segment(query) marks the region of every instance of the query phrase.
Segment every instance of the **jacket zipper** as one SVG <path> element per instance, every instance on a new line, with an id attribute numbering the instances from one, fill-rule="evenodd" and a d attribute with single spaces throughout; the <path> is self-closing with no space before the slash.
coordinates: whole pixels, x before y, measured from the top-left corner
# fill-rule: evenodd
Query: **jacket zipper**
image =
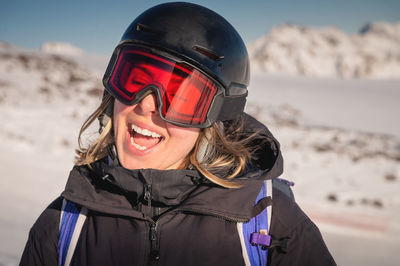
<path id="1" fill-rule="evenodd" d="M 149 265 L 157 265 L 160 258 L 159 248 L 158 237 L 157 226 L 158 226 L 157 222 L 154 222 L 152 218 L 148 218 L 149 224 L 149 230 L 150 250 L 149 261 Z M 151 192 L 152 188 L 151 184 L 146 184 L 145 187 L 144 198 L 147 202 L 147 204 L 150 210 L 151 210 L 151 200 L 152 202 Z"/>
<path id="2" fill-rule="evenodd" d="M 188 208 L 177 208 L 177 209 L 164 213 L 158 218 L 156 222 L 152 219 L 148 217 L 146 220 L 149 222 L 149 234 L 150 246 L 149 265 L 157 265 L 160 259 L 160 255 L 158 233 L 158 229 L 159 221 L 161 221 L 164 216 L 170 215 L 174 213 L 184 212 L 186 211 L 195 214 L 203 214 L 208 215 L 222 219 L 238 223 L 242 223 L 250 221 L 248 219 L 240 218 L 228 216 L 226 215 L 222 215 L 218 213 L 210 211 L 205 211 Z M 152 201 L 151 192 L 152 187 L 149 183 L 145 187 L 144 199 L 147 201 L 149 207 L 151 208 L 151 199 Z"/>
<path id="3" fill-rule="evenodd" d="M 153 221 L 151 222 L 150 223 L 150 235 L 149 233 L 150 240 L 150 244 L 151 248 L 150 253 L 150 265 L 157 265 L 160 258 L 159 245 L 158 240 L 157 223 Z"/>

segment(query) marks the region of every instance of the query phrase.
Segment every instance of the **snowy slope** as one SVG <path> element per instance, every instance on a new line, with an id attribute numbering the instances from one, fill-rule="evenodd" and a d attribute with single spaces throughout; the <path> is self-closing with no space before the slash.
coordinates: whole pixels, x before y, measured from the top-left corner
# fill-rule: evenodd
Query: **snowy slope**
<path id="1" fill-rule="evenodd" d="M 296 182 L 294 189 L 296 200 L 320 227 L 329 247 L 340 265 L 395 265 L 398 261 L 395 250 L 400 248 L 400 214 L 400 127 L 397 121 L 400 107 L 397 103 L 400 98 L 400 82 L 395 80 L 346 80 L 334 78 L 314 78 L 267 75 L 256 72 L 253 76 L 246 110 L 268 126 L 281 143 L 285 162 L 285 177 Z M 77 134 L 84 120 L 100 101 L 102 91 L 100 66 L 96 62 L 103 62 L 104 69 L 108 58 L 101 58 L 81 52 L 77 54 L 60 52 L 28 51 L 0 42 L 0 112 L 2 119 L 0 130 L 0 169 L 4 176 L 0 182 L 0 208 L 3 214 L 0 218 L 0 265 L 15 265 L 18 261 L 27 237 L 28 230 L 42 210 L 61 192 L 73 163 L 74 150 L 77 146 Z M 369 257 L 361 252 L 371 242 L 375 243 L 373 256 Z M 357 243 L 358 248 L 344 248 L 346 241 Z M 96 136 L 96 128 L 92 128 L 88 137 Z"/>
<path id="2" fill-rule="evenodd" d="M 320 28 L 308 28 L 296 25 L 284 25 L 274 28 L 267 34 L 249 45 L 249 52 L 251 57 L 253 69 L 260 70 L 269 73 L 281 73 L 319 77 L 369 78 L 390 79 L 400 79 L 400 22 L 392 24 L 380 22 L 368 24 L 361 29 L 359 34 L 349 35 L 334 27 Z"/>

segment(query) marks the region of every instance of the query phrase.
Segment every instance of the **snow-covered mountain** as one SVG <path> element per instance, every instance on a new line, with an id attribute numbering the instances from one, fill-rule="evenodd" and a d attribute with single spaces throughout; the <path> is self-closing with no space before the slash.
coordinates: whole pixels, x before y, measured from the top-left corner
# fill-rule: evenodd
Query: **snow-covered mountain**
<path id="1" fill-rule="evenodd" d="M 394 24 L 379 22 L 368 24 L 362 28 L 358 34 L 349 35 L 334 27 L 318 28 L 309 28 L 296 25 L 283 25 L 272 29 L 268 34 L 249 44 L 248 47 L 253 69 L 269 73 L 280 73 L 320 77 L 365 78 L 394 79 L 400 79 L 400 21 Z"/>
<path id="2" fill-rule="evenodd" d="M 0 56 L 1 60 L 0 69 L 3 81 L 1 93 L 1 100 L 7 102 L 6 98 L 17 99 L 24 104 L 34 99 L 36 101 L 44 99 L 47 101 L 54 99 L 58 99 L 61 95 L 63 99 L 74 97 L 81 98 L 81 94 L 86 92 L 87 87 L 91 87 L 100 91 L 102 85 L 97 81 L 98 77 L 93 71 L 83 67 L 74 60 L 69 57 L 72 54 L 68 50 L 65 56 L 61 49 L 52 51 L 46 48 L 44 52 L 40 51 L 30 51 L 21 49 L 4 43 L 0 43 Z M 71 49 L 72 46 L 67 48 Z M 77 54 L 72 55 L 77 56 Z"/>
<path id="3" fill-rule="evenodd" d="M 84 54 L 83 50 L 71 44 L 62 42 L 45 42 L 41 47 L 41 51 L 45 52 L 46 53 L 53 54 L 66 55 L 79 56 Z"/>

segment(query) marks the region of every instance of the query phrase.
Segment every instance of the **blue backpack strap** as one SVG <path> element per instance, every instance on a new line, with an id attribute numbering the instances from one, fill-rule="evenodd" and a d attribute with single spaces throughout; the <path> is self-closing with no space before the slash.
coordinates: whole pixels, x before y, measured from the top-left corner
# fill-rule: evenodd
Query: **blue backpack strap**
<path id="1" fill-rule="evenodd" d="M 87 209 L 83 207 L 79 209 L 76 204 L 65 199 L 63 199 L 63 202 L 60 219 L 59 233 L 58 248 L 58 256 L 59 254 L 58 265 L 60 266 L 69 265 L 71 261 L 73 253 L 75 249 L 79 236 L 87 214 Z"/>
<path id="2" fill-rule="evenodd" d="M 254 205 L 257 205 L 261 201 L 268 199 L 270 204 L 265 208 L 256 216 L 252 218 L 249 222 L 237 224 L 242 247 L 242 253 L 246 265 L 267 265 L 268 251 L 267 249 L 271 242 L 271 238 L 269 234 L 269 227 L 271 222 L 272 206 L 272 184 L 271 180 L 265 180 Z"/>

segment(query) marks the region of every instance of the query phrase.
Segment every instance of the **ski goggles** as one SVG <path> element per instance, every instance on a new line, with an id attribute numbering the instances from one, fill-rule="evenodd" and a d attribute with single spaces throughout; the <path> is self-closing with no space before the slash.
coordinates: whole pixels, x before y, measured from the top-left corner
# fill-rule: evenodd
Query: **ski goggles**
<path id="1" fill-rule="evenodd" d="M 103 82 L 107 92 L 124 104 L 129 105 L 135 105 L 151 92 L 156 96 L 159 114 L 162 119 L 173 124 L 180 126 L 205 128 L 210 126 L 217 120 L 229 119 L 229 116 L 236 115 L 234 111 L 232 113 L 232 104 L 224 113 L 223 108 L 230 104 L 226 99 L 224 87 L 199 70 L 186 63 L 177 61 L 158 54 L 149 49 L 132 45 L 120 45 L 115 50 L 104 77 Z M 245 99 L 242 106 L 235 106 L 243 111 Z"/>

